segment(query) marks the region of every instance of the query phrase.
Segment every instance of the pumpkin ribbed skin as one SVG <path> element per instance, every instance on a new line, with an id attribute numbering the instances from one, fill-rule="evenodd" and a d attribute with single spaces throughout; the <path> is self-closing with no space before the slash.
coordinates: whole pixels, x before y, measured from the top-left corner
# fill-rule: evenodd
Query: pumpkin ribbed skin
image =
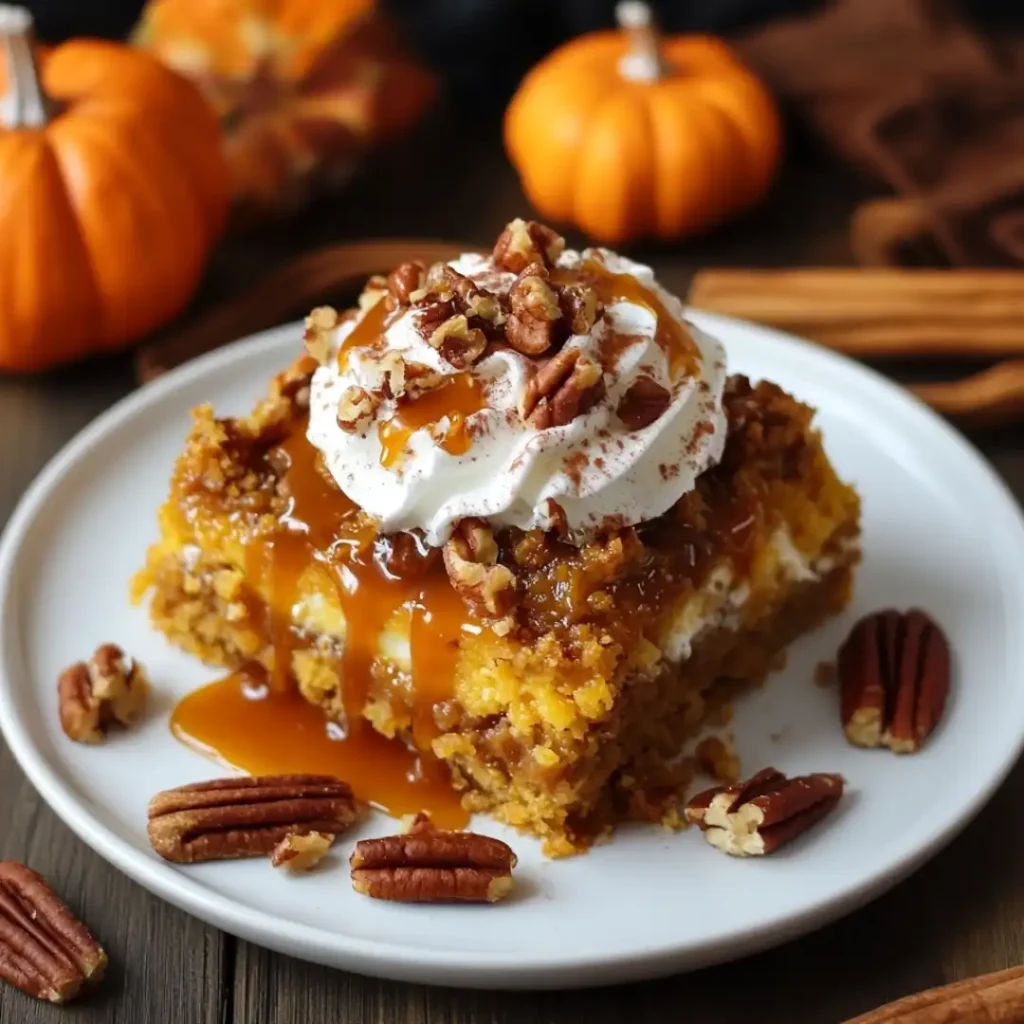
<path id="1" fill-rule="evenodd" d="M 611 31 L 590 34 L 562 45 L 528 73 L 509 106 L 504 127 L 506 148 L 531 202 L 545 219 L 574 224 L 600 243 L 614 245 L 640 238 L 674 239 L 704 230 L 755 204 L 768 191 L 781 155 L 781 124 L 770 93 L 721 40 L 706 36 L 669 37 L 660 42 L 665 74 L 653 81 L 634 81 L 622 74 L 620 66 L 630 49 L 626 34 Z"/>
<path id="2" fill-rule="evenodd" d="M 229 185 L 216 119 L 193 87 L 150 57 L 114 43 L 80 40 L 64 44 L 41 58 L 42 87 L 58 111 L 45 127 L 0 127 L 0 361 L 0 370 L 36 371 L 125 345 L 172 318 L 193 295 L 211 247 L 222 229 L 229 203 Z M 0 89 L 6 75 L 0 60 Z"/>

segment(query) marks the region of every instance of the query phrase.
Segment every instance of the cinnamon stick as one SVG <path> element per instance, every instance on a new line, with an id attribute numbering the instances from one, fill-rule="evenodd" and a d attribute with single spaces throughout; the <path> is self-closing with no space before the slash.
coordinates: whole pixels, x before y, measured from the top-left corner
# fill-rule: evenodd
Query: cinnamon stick
<path id="1" fill-rule="evenodd" d="M 914 385 L 911 390 L 934 409 L 963 427 L 980 428 L 1002 425 L 1024 419 L 1024 360 L 1010 360 L 956 381 Z"/>
<path id="2" fill-rule="evenodd" d="M 1019 1024 L 1024 1018 L 1024 967 L 1016 967 L 930 990 L 902 999 L 847 1021 L 845 1024 Z"/>
<path id="3" fill-rule="evenodd" d="M 798 268 L 782 270 L 709 269 L 696 274 L 688 299 L 693 306 L 753 321 L 796 333 L 855 357 L 875 359 L 932 356 L 996 357 L 1024 356 L 1024 272 L 995 270 L 838 269 Z"/>
<path id="4" fill-rule="evenodd" d="M 426 264 L 453 259 L 463 252 L 477 251 L 477 247 L 463 243 L 418 239 L 382 239 L 336 245 L 304 254 L 271 272 L 243 294 L 229 300 L 205 315 L 142 347 L 136 357 L 136 372 L 140 382 L 146 382 L 190 359 L 245 336 L 281 323 L 336 295 L 346 289 L 359 289 L 370 275 L 388 272 L 405 260 L 420 259 Z"/>

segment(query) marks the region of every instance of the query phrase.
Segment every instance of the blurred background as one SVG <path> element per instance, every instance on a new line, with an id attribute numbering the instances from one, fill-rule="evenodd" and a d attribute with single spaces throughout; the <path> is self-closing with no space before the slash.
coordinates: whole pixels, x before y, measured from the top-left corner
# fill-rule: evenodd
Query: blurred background
<path id="1" fill-rule="evenodd" d="M 1024 5 L 1017 0 L 673 0 L 618 4 L 604 0 L 37 0 L 25 4 L 34 21 L 34 37 L 7 24 L 0 64 L 14 65 L 0 124 L 31 129 L 63 160 L 58 123 L 87 117 L 91 99 L 108 91 L 132 95 L 134 121 L 107 125 L 125 187 L 112 188 L 104 157 L 88 155 L 79 162 L 87 188 L 46 190 L 0 163 L 0 264 L 23 262 L 27 236 L 42 267 L 56 252 L 67 202 L 86 244 L 79 260 L 61 246 L 64 277 L 82 287 L 42 287 L 46 300 L 0 307 L 0 371 L 37 373 L 142 344 L 142 378 L 215 344 L 301 312 L 308 302 L 337 298 L 359 275 L 386 269 L 396 251 L 378 241 L 488 245 L 508 218 L 521 214 L 552 222 L 573 244 L 604 243 L 651 262 L 671 287 L 684 292 L 697 268 L 832 265 L 882 270 L 1011 268 L 1024 263 Z M 726 280 L 694 284 L 701 305 L 775 323 L 859 356 L 917 363 L 922 347 L 897 343 L 849 319 L 864 287 L 836 278 L 846 312 L 833 321 L 789 315 L 807 297 L 797 288 L 785 316 Z M 912 293 L 911 333 L 927 333 L 926 354 L 975 358 L 983 369 L 997 356 L 1024 354 L 995 316 L 959 325 L 960 341 L 920 321 L 923 300 Z M 143 235 L 177 257 L 139 263 L 133 252 Z M 1014 408 L 1024 407 L 1024 363 L 1015 367 Z M 159 215 L 147 204 L 154 191 L 167 205 Z M 177 78 L 158 84 L 153 67 Z M 28 136 L 6 140 L 28 152 Z M 998 295 L 984 308 L 1005 309 Z"/>

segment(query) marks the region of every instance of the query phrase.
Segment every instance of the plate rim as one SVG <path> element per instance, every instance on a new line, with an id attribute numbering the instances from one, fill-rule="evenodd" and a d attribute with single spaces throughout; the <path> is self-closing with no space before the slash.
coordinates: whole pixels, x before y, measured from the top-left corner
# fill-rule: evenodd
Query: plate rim
<path id="1" fill-rule="evenodd" d="M 943 848 L 971 821 L 1001 785 L 1024 749 L 1024 724 L 989 779 L 944 826 L 911 851 L 850 888 L 816 904 L 753 926 L 743 925 L 712 941 L 690 940 L 670 946 L 563 957 L 559 960 L 515 958 L 502 951 L 476 951 L 470 961 L 463 950 L 435 949 L 349 935 L 279 918 L 225 896 L 145 853 L 90 814 L 20 721 L 10 680 L 18 676 L 19 643 L 10 635 L 16 617 L 9 613 L 18 556 L 37 509 L 90 449 L 138 412 L 207 373 L 297 336 L 302 322 L 292 322 L 251 335 L 195 359 L 134 390 L 86 425 L 47 462 L 19 499 L 0 538 L 0 729 L 11 753 L 40 796 L 72 831 L 104 860 L 155 895 L 206 922 L 264 947 L 324 964 L 379 977 L 423 983 L 488 988 L 563 988 L 616 983 L 702 967 L 734 959 L 782 943 L 837 919 L 892 888 Z M 748 331 L 783 344 L 818 367 L 856 374 L 886 394 L 890 403 L 932 431 L 943 446 L 952 446 L 988 479 L 1024 539 L 1024 514 L 1011 490 L 975 446 L 910 392 L 878 372 L 840 354 L 784 332 L 734 318 L 688 309 L 689 315 L 713 332 Z"/>

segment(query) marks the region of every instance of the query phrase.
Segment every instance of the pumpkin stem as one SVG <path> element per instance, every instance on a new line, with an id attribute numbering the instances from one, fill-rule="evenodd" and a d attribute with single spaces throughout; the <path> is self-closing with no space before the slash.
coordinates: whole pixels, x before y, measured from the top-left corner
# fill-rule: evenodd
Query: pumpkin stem
<path id="1" fill-rule="evenodd" d="M 0 121 L 10 129 L 43 127 L 51 117 L 51 106 L 42 89 L 33 47 L 33 21 L 31 13 L 23 7 L 0 3 L 0 38 L 7 71 L 7 93 L 0 98 Z"/>
<path id="2" fill-rule="evenodd" d="M 627 34 L 629 49 L 620 62 L 619 71 L 628 80 L 642 82 L 655 82 L 664 75 L 665 68 L 660 51 L 658 34 L 651 9 L 648 4 L 639 0 L 623 0 L 616 5 L 615 14 L 619 27 Z"/>

